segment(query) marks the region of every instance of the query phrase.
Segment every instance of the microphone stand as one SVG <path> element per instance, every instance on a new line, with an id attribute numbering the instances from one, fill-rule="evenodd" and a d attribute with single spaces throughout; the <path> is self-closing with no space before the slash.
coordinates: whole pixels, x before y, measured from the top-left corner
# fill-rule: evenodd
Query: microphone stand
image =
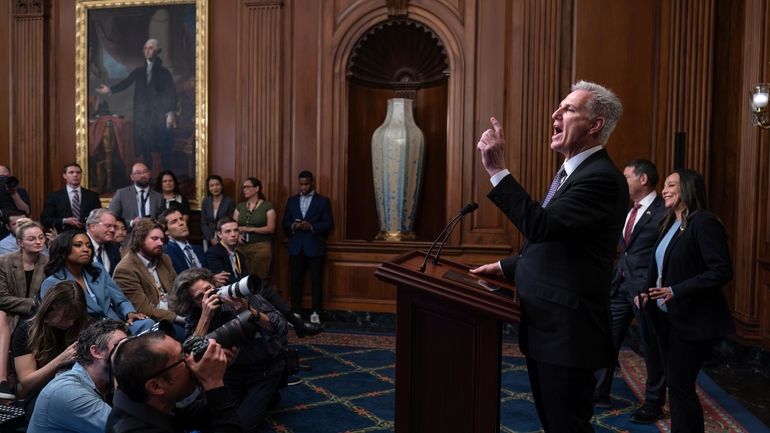
<path id="1" fill-rule="evenodd" d="M 457 221 L 462 218 L 466 214 L 474 211 L 478 208 L 478 204 L 474 203 L 469 203 L 447 224 L 439 235 L 434 241 L 427 252 L 425 257 L 419 269 L 419 272 L 424 273 L 427 263 L 428 258 L 436 245 L 445 235 L 447 239 Z M 442 247 L 444 242 L 446 242 L 446 239 L 443 240 Z M 437 259 L 434 263 L 438 263 Z"/>
<path id="2" fill-rule="evenodd" d="M 459 222 L 465 215 L 474 212 L 478 208 L 478 204 L 474 203 L 471 203 L 465 207 L 458 216 L 460 218 L 455 218 L 455 219 L 443 239 L 439 245 L 438 249 L 433 261 L 435 266 L 439 264 L 440 255 L 443 248 L 455 227 Z"/>

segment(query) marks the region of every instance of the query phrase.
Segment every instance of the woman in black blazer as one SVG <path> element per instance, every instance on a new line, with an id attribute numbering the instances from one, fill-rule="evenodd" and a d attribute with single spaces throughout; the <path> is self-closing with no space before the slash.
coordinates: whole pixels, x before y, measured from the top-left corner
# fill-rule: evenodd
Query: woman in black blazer
<path id="1" fill-rule="evenodd" d="M 705 179 L 698 172 L 687 169 L 677 169 L 666 179 L 662 194 L 668 212 L 663 220 L 648 274 L 648 294 L 642 294 L 645 317 L 649 319 L 650 330 L 659 345 L 669 392 L 672 432 L 704 432 L 703 412 L 695 388 L 696 377 L 713 344 L 734 331 L 733 320 L 721 288 L 733 278 L 732 266 L 724 227 L 717 217 L 706 211 Z"/>
<path id="2" fill-rule="evenodd" d="M 235 203 L 233 199 L 223 193 L 223 180 L 219 175 L 213 174 L 208 176 L 206 181 L 207 187 L 207 195 L 203 198 L 201 206 L 201 227 L 204 240 L 203 244 L 205 250 L 219 242 L 215 235 L 218 220 L 226 216 L 232 218 L 235 208 Z"/>

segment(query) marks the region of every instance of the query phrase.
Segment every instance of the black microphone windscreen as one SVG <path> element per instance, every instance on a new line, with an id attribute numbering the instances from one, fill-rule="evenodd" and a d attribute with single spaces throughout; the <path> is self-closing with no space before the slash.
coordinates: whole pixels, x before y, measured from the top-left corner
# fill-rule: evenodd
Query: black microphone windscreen
<path id="1" fill-rule="evenodd" d="M 478 208 L 478 204 L 474 202 L 472 202 L 468 204 L 461 210 L 461 214 L 463 215 L 474 212 Z"/>

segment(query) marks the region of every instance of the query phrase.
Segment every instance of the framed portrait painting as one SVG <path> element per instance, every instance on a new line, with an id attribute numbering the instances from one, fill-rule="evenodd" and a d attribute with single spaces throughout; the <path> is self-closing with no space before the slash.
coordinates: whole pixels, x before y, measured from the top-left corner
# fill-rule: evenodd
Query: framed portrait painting
<path id="1" fill-rule="evenodd" d="M 108 202 L 116 190 L 131 183 L 130 176 L 132 166 L 140 161 L 150 169 L 153 181 L 163 171 L 169 170 L 175 174 L 180 189 L 194 208 L 199 208 L 199 198 L 204 195 L 207 153 L 206 107 L 207 103 L 207 0 L 77 0 L 76 5 L 76 125 L 77 159 L 83 170 L 83 184 L 99 193 L 104 202 Z"/>

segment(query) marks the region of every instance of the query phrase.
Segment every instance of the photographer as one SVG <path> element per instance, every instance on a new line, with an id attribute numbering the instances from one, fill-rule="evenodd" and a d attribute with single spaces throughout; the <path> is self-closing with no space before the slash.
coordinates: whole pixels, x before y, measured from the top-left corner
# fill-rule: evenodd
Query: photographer
<path id="1" fill-rule="evenodd" d="M 282 315 L 259 294 L 251 295 L 246 299 L 221 295 L 217 293 L 211 271 L 201 268 L 193 268 L 178 274 L 174 284 L 174 292 L 177 301 L 176 313 L 187 318 L 186 335 L 202 336 L 228 323 L 241 312 L 249 309 L 253 315 L 258 317 L 258 325 L 259 331 L 254 338 L 238 347 L 237 355 L 228 367 L 224 377 L 224 382 L 234 397 L 238 406 L 238 412 L 246 432 L 256 431 L 271 403 L 280 399 L 278 388 L 285 380 L 285 350 L 287 325 Z"/>
<path id="2" fill-rule="evenodd" d="M 113 402 L 113 408 L 107 421 L 106 433 L 172 432 L 199 430 L 215 433 L 242 432 L 232 398 L 222 380 L 227 364 L 227 357 L 221 346 L 212 340 L 200 360 L 196 361 L 193 355 L 183 353 L 180 343 L 162 331 L 152 331 L 126 340 L 118 346 L 112 358 L 112 366 L 117 385 Z M 205 402 L 197 401 L 183 408 L 176 409 L 176 403 L 191 395 L 199 383 L 205 392 Z"/>
<path id="3" fill-rule="evenodd" d="M 28 192 L 24 189 L 18 187 L 20 181 L 15 177 L 11 176 L 10 168 L 4 165 L 0 165 L 0 211 L 18 210 L 24 212 L 25 216 L 30 214 L 30 200 Z M 1 235 L 7 234 L 3 232 Z"/>

